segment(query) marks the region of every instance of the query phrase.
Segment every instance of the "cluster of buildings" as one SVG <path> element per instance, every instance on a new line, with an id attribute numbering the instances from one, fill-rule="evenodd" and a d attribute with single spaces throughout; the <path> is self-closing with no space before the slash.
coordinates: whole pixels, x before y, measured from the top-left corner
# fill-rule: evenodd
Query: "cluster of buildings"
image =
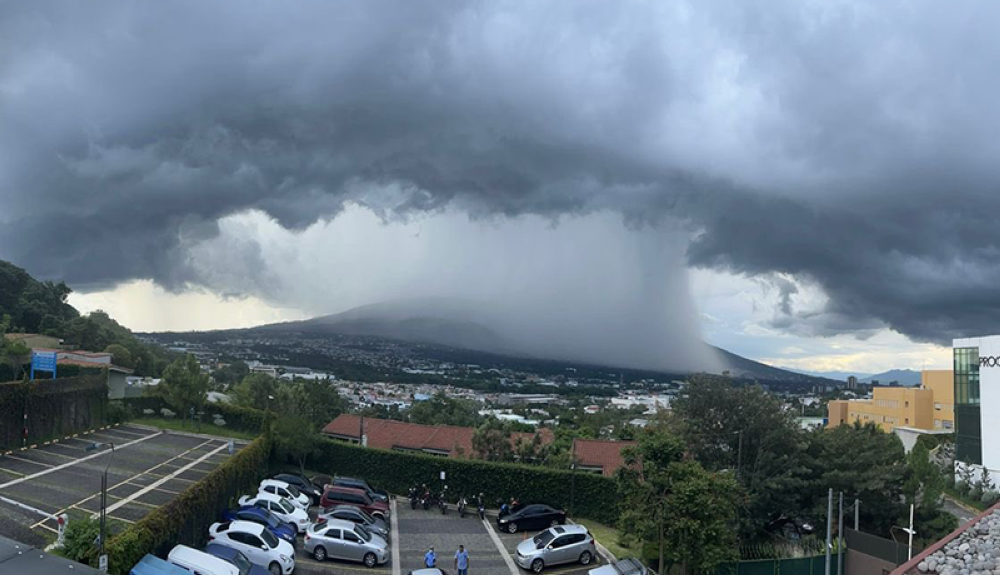
<path id="1" fill-rule="evenodd" d="M 954 433 L 955 427 L 954 374 L 953 370 L 924 370 L 921 374 L 921 383 L 919 387 L 873 387 L 870 399 L 832 400 L 828 403 L 828 427 L 859 422 L 863 424 L 874 423 L 886 431 L 896 433 L 901 439 L 907 450 L 911 449 L 920 435 Z"/>

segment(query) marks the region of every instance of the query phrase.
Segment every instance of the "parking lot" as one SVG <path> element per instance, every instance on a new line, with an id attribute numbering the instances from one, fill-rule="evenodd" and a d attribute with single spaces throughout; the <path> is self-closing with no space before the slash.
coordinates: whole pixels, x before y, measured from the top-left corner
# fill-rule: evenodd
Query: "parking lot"
<path id="1" fill-rule="evenodd" d="M 454 575 L 454 555 L 460 544 L 465 546 L 470 556 L 469 575 L 526 575 L 530 572 L 519 569 L 513 561 L 517 544 L 535 533 L 510 534 L 497 532 L 493 517 L 487 517 L 488 526 L 473 512 L 462 519 L 452 506 L 444 516 L 435 508 L 426 511 L 420 508 L 412 510 L 403 498 L 394 506 L 392 552 L 390 563 L 370 569 L 358 564 L 329 561 L 317 563 L 299 548 L 295 572 L 305 575 L 356 575 L 360 572 L 375 575 L 405 575 L 410 571 L 422 568 L 424 555 L 430 547 L 434 547 L 437 555 L 437 566 Z M 604 561 L 597 556 L 588 567 L 577 564 L 556 566 L 542 572 L 548 575 L 584 575 Z"/>
<path id="2" fill-rule="evenodd" d="M 108 463 L 108 517 L 125 525 L 136 521 L 155 508 L 168 502 L 194 482 L 206 475 L 229 457 L 229 442 L 225 439 L 161 431 L 136 425 L 124 425 L 99 430 L 0 455 L 0 534 L 33 546 L 42 546 L 55 539 L 57 525 L 49 516 L 65 513 L 71 518 L 94 514 L 100 510 L 101 477 Z M 114 444 L 113 460 L 108 446 L 87 450 L 94 444 Z M 247 442 L 235 441 L 234 448 L 240 449 Z"/>

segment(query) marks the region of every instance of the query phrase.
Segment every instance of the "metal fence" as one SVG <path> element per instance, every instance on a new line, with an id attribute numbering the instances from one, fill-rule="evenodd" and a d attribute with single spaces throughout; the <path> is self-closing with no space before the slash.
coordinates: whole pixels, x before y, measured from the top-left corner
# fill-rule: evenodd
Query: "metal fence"
<path id="1" fill-rule="evenodd" d="M 878 558 L 896 565 L 901 565 L 907 561 L 908 549 L 906 545 L 887 539 L 870 534 L 845 528 L 845 536 L 848 548 L 861 553 Z M 913 555 L 919 553 L 922 548 L 915 545 L 913 551 Z"/>
<path id="2" fill-rule="evenodd" d="M 738 563 L 721 565 L 715 575 L 823 575 L 825 571 L 825 554 L 808 557 L 768 559 L 742 561 Z M 838 558 L 837 554 L 831 554 L 831 575 L 838 573 Z"/>

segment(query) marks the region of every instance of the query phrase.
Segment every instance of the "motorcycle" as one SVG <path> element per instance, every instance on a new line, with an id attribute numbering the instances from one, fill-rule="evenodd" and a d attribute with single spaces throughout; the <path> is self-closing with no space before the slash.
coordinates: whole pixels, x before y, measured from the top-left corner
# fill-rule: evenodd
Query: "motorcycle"
<path id="1" fill-rule="evenodd" d="M 481 494 L 478 498 L 477 504 L 479 516 L 481 520 L 485 520 L 485 504 L 484 499 Z"/>
<path id="2" fill-rule="evenodd" d="M 465 497 L 461 497 L 458 502 L 458 508 L 461 518 L 464 518 L 466 510 L 467 504 L 467 500 Z"/>
<path id="3" fill-rule="evenodd" d="M 421 504 L 424 510 L 429 510 L 431 503 L 431 495 L 425 492 L 421 497 Z"/>
<path id="4" fill-rule="evenodd" d="M 440 508 L 441 514 L 444 515 L 447 513 L 447 503 L 445 498 L 445 494 L 442 492 L 438 498 L 438 504 Z"/>
<path id="5" fill-rule="evenodd" d="M 418 502 L 418 491 L 416 487 L 410 487 L 408 495 L 411 509 L 416 509 Z"/>

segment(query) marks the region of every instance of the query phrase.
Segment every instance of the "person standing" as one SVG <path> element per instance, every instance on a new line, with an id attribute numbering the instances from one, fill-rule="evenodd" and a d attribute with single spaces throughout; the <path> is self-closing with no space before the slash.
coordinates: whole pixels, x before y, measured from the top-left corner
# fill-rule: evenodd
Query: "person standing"
<path id="1" fill-rule="evenodd" d="M 427 568 L 434 568 L 436 565 L 436 555 L 433 547 L 430 547 L 424 558 L 425 566 Z"/>
<path id="2" fill-rule="evenodd" d="M 465 550 L 464 545 L 460 545 L 455 555 L 455 567 L 457 571 L 457 575 L 468 575 L 469 553 Z"/>

